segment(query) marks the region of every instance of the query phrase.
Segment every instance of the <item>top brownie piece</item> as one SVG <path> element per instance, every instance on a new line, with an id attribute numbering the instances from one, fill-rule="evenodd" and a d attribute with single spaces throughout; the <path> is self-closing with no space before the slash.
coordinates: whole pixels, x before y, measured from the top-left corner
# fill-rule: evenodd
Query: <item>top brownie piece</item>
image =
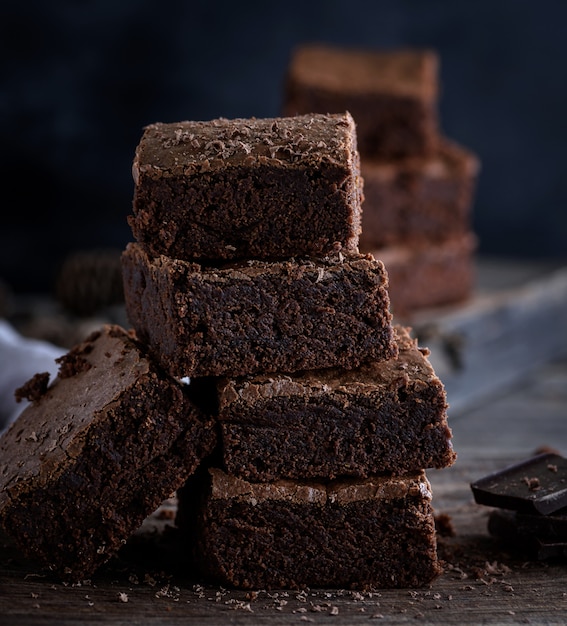
<path id="1" fill-rule="evenodd" d="M 334 112 L 349 110 L 357 125 L 358 148 L 362 157 L 394 157 L 430 154 L 435 147 L 437 131 L 438 69 L 438 56 L 431 50 L 405 49 L 386 51 L 342 48 L 320 45 L 307 45 L 297 48 L 291 59 L 285 80 L 283 113 L 287 115 L 302 114 L 309 112 Z"/>
<path id="2" fill-rule="evenodd" d="M 339 250 L 356 252 L 360 230 L 362 191 L 355 124 L 349 113 L 341 112 L 333 115 L 313 114 L 291 118 L 247 119 L 223 119 L 152 124 L 146 128 L 136 151 L 133 167 L 135 185 L 133 209 L 129 222 L 135 238 L 155 256 L 162 254 L 184 260 L 284 259 L 294 256 L 320 256 Z"/>
<path id="3" fill-rule="evenodd" d="M 27 554 L 39 560 L 62 577 L 74 580 L 87 578 L 115 553 L 150 514 L 186 480 L 206 454 L 211 452 L 216 442 L 215 422 L 200 412 L 188 397 L 187 387 L 164 375 L 153 363 L 133 336 L 117 326 L 109 325 L 94 333 L 59 359 L 59 374 L 49 386 L 48 375 L 38 374 L 17 392 L 32 401 L 0 439 L 0 519 L 6 530 Z"/>

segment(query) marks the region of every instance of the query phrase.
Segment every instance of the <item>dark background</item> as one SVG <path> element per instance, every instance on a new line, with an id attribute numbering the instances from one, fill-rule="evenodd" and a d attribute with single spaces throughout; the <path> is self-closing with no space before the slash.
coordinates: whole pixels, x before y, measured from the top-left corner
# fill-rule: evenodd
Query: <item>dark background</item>
<path id="1" fill-rule="evenodd" d="M 432 47 L 440 53 L 442 92 L 440 111 L 443 133 L 475 151 L 483 161 L 474 210 L 474 227 L 479 236 L 481 253 L 526 258 L 567 258 L 566 158 L 567 138 L 567 3 L 562 0 L 367 0 L 290 0 L 284 3 L 163 0 L 32 1 L 6 4 L 0 12 L 0 44 L 1 178 L 0 277 L 18 292 L 49 291 L 62 258 L 77 249 L 123 246 L 132 238 L 126 222 L 133 192 L 130 164 L 144 125 L 155 121 L 279 115 L 283 76 L 294 45 L 314 41 L 347 46 L 386 48 L 405 46 Z"/>

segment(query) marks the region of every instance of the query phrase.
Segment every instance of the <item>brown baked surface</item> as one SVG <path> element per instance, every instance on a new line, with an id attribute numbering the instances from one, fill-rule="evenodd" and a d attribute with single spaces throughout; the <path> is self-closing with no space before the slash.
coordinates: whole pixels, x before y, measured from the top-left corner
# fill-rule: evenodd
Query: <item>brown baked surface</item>
<path id="1" fill-rule="evenodd" d="M 439 243 L 425 243 L 417 245 L 398 245 L 381 248 L 373 252 L 376 257 L 384 262 L 389 276 L 389 293 L 392 311 L 397 319 L 409 316 L 419 310 L 461 303 L 472 297 L 476 280 L 475 257 L 477 239 L 471 231 L 461 236 L 452 237 Z"/>
<path id="2" fill-rule="evenodd" d="M 163 256 L 151 258 L 140 244 L 130 242 L 123 254 L 123 267 L 126 309 L 130 322 L 156 358 L 174 377 L 235 376 L 278 371 L 286 372 L 327 367 L 353 368 L 368 360 L 384 360 L 396 355 L 387 288 L 387 278 L 382 264 L 369 255 L 334 255 L 320 259 L 274 262 L 252 261 L 220 267 L 208 267 Z"/>
<path id="3" fill-rule="evenodd" d="M 264 482 L 281 478 L 304 479 L 349 476 L 365 477 L 380 473 L 405 474 L 427 468 L 440 468 L 450 466 L 455 459 L 446 412 L 447 406 L 444 388 L 427 359 L 428 352 L 419 348 L 407 329 L 397 325 L 395 329 L 399 356 L 388 361 L 367 363 L 354 370 L 329 369 L 288 375 L 260 375 L 252 378 L 222 379 L 218 382 L 223 464 L 228 473 L 256 482 Z"/>
<path id="4" fill-rule="evenodd" d="M 355 125 L 351 115 L 342 111 L 335 115 L 313 114 L 291 118 L 249 119 L 218 119 L 206 122 L 191 121 L 152 124 L 146 128 L 136 151 L 133 167 L 135 185 L 133 209 L 129 222 L 136 240 L 145 244 L 150 252 L 187 260 L 280 259 L 295 256 L 322 256 L 337 250 L 356 251 L 358 245 L 362 191 Z"/>
<path id="5" fill-rule="evenodd" d="M 168 378 L 145 356 L 139 344 L 120 327 L 107 325 L 61 357 L 58 377 L 47 387 L 39 377 L 37 394 L 28 385 L 22 392 L 34 399 L 0 439 L 0 518 L 4 527 L 26 554 L 39 560 L 62 577 L 76 581 L 87 578 L 112 556 L 151 513 L 182 484 L 217 441 L 212 420 L 203 416 L 189 400 L 183 386 Z"/>
<path id="6" fill-rule="evenodd" d="M 422 472 L 400 478 L 373 477 L 363 480 L 351 480 L 316 483 L 304 481 L 278 481 L 274 483 L 250 483 L 212 468 L 204 493 L 199 496 L 193 488 L 180 489 L 178 522 L 182 530 L 196 538 L 195 558 L 205 576 L 211 581 L 224 586 L 249 589 L 302 588 L 379 588 L 420 587 L 431 581 L 440 571 L 437 559 L 435 531 L 429 482 Z"/>
<path id="7" fill-rule="evenodd" d="M 335 113 L 349 110 L 357 124 L 358 148 L 362 157 L 398 157 L 430 154 L 435 147 L 437 134 L 438 64 L 438 57 L 434 51 L 422 49 L 410 49 L 390 51 L 369 50 L 313 44 L 300 46 L 293 53 L 288 66 L 284 84 L 283 115 L 292 115 L 319 112 Z"/>
<path id="8" fill-rule="evenodd" d="M 443 137 L 435 154 L 427 158 L 408 158 L 396 161 L 363 159 L 361 169 L 364 180 L 364 199 L 360 247 L 361 251 L 373 251 L 382 246 L 419 244 L 426 242 L 437 243 L 452 237 L 465 235 L 471 228 L 471 214 L 473 195 L 479 168 L 479 161 L 473 153 L 454 142 Z"/>

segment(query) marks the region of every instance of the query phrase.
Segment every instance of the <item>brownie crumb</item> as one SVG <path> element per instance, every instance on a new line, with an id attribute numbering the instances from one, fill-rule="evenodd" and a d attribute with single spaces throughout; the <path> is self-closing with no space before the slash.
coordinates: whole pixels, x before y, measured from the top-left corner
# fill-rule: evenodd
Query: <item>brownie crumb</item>
<path id="1" fill-rule="evenodd" d="M 87 371 L 91 366 L 88 360 L 84 358 L 81 354 L 76 351 L 72 351 L 55 360 L 60 365 L 58 374 L 61 379 L 69 378 L 79 373 Z"/>
<path id="2" fill-rule="evenodd" d="M 538 478 L 536 477 L 528 477 L 526 476 L 522 478 L 522 482 L 527 485 L 531 492 L 532 491 L 536 491 L 540 489 L 540 482 Z"/>
<path id="3" fill-rule="evenodd" d="M 542 445 L 540 446 L 534 450 L 534 455 L 547 454 L 552 454 L 561 455 L 561 452 L 557 449 L 551 446 L 547 445 Z"/>
<path id="4" fill-rule="evenodd" d="M 49 372 L 36 373 L 30 380 L 16 390 L 14 395 L 17 402 L 21 402 L 23 399 L 27 399 L 32 402 L 36 402 L 38 400 L 46 393 L 49 382 L 50 375 Z"/>
<path id="5" fill-rule="evenodd" d="M 438 535 L 442 537 L 456 537 L 456 531 L 452 522 L 452 519 L 450 515 L 446 513 L 442 513 L 435 515 L 435 528 Z"/>

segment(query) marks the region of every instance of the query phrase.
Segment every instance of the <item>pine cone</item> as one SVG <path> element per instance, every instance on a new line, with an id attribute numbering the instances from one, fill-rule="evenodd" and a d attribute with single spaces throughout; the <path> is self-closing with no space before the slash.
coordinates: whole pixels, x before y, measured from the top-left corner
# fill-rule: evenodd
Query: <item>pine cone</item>
<path id="1" fill-rule="evenodd" d="M 94 314 L 109 306 L 118 305 L 124 303 L 124 298 L 121 265 L 121 251 L 114 249 L 96 249 L 73 253 L 66 258 L 62 265 L 56 281 L 55 292 L 57 301 L 69 312 L 82 317 L 86 317 Z"/>

